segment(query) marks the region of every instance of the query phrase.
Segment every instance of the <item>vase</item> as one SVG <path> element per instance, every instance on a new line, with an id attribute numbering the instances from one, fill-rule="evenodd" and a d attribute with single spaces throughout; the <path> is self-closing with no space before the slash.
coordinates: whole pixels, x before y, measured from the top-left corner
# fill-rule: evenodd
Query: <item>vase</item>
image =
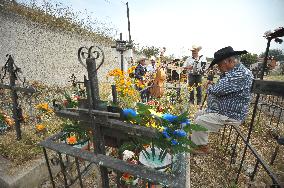
<path id="1" fill-rule="evenodd" d="M 139 154 L 139 163 L 143 165 L 148 167 L 153 168 L 160 171 L 166 171 L 166 169 L 170 168 L 172 164 L 172 156 L 168 153 L 164 153 L 164 151 L 159 148 L 155 147 L 153 148 L 149 147 L 144 150 L 142 150 Z M 160 153 L 163 152 L 162 154 Z"/>

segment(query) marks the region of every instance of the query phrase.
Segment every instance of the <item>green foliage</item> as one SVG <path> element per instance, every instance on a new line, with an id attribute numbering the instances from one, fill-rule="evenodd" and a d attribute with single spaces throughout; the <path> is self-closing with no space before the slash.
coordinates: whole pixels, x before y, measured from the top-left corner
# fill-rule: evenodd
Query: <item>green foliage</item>
<path id="1" fill-rule="evenodd" d="M 161 149 L 164 153 L 167 152 L 173 154 L 184 152 L 190 152 L 191 148 L 195 146 L 189 139 L 188 136 L 193 130 L 198 131 L 206 131 L 207 129 L 195 124 L 190 124 L 188 117 L 188 113 L 184 112 L 177 116 L 170 114 L 165 114 L 161 116 L 153 115 L 151 111 L 152 106 L 146 105 L 138 102 L 137 107 L 137 116 L 128 115 L 126 119 L 128 122 L 139 125 L 148 127 L 153 128 L 157 131 L 157 137 L 150 139 L 142 138 L 137 138 L 133 139 L 133 143 L 125 143 L 120 150 L 122 152 L 126 149 L 131 150 L 135 149 L 142 150 L 144 145 L 151 145 Z"/>
<path id="2" fill-rule="evenodd" d="M 256 63 L 258 61 L 258 57 L 257 54 L 254 54 L 249 53 L 241 55 L 241 62 L 247 67 L 248 67 L 252 64 Z"/>
<path id="3" fill-rule="evenodd" d="M 270 49 L 268 53 L 268 56 L 275 56 L 273 57 L 277 60 L 275 61 L 284 61 L 284 54 L 283 50 L 279 49 Z M 264 58 L 263 57 L 265 56 L 265 52 L 262 52 L 260 55 L 260 57 Z"/>
<path id="4" fill-rule="evenodd" d="M 82 125 L 78 124 L 80 123 L 76 121 L 64 121 L 66 122 L 62 123 L 63 129 L 62 129 L 64 133 L 62 137 L 61 136 L 61 140 L 65 140 L 69 137 L 73 135 L 77 137 L 78 143 L 82 142 L 86 142 L 84 141 L 88 140 L 88 135 L 86 129 L 83 128 Z"/>
<path id="5" fill-rule="evenodd" d="M 149 47 L 145 46 L 147 47 L 143 47 L 142 50 L 141 50 L 144 55 L 148 58 L 150 58 L 152 56 L 158 56 L 159 52 L 159 48 L 153 46 Z"/>
<path id="6" fill-rule="evenodd" d="M 64 96 L 66 101 L 64 103 L 65 107 L 68 108 L 74 108 L 78 107 L 78 100 L 71 96 L 67 93 L 65 93 Z"/>

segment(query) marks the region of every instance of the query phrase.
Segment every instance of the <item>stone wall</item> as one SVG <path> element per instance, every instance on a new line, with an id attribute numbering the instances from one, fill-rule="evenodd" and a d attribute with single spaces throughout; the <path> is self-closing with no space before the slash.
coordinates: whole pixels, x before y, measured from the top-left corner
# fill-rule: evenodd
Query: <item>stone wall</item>
<path id="1" fill-rule="evenodd" d="M 107 72 L 114 68 L 120 68 L 120 54 L 115 49 L 111 48 L 111 44 L 100 44 L 90 38 L 85 37 L 69 32 L 61 30 L 57 28 L 51 28 L 46 25 L 39 24 L 28 19 L 13 12 L 6 10 L 3 5 L 0 9 L 0 67 L 3 66 L 7 59 L 6 54 L 11 54 L 14 59 L 17 66 L 21 68 L 23 75 L 27 81 L 37 80 L 49 85 L 70 85 L 69 78 L 73 72 L 79 80 L 83 80 L 83 76 L 88 74 L 83 66 L 77 61 L 77 52 L 80 47 L 85 46 L 89 47 L 93 45 L 100 46 L 106 55 L 105 62 L 99 71 L 99 81 L 105 81 Z"/>

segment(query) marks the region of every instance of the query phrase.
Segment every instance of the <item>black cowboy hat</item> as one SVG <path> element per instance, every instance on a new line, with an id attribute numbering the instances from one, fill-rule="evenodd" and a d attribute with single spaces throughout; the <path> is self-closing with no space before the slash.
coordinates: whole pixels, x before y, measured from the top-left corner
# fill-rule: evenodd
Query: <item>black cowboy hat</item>
<path id="1" fill-rule="evenodd" d="M 223 48 L 214 53 L 214 58 L 209 67 L 210 69 L 213 65 L 217 64 L 223 60 L 227 58 L 232 56 L 244 54 L 249 53 L 245 50 L 241 51 L 234 51 L 232 47 L 230 46 Z"/>

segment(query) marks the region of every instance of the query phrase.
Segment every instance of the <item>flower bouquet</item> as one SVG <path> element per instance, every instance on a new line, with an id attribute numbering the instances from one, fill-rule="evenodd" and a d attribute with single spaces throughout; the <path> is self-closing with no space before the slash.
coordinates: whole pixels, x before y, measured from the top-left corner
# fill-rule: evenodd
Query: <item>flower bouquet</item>
<path id="1" fill-rule="evenodd" d="M 60 140 L 63 142 L 64 142 L 69 145 L 79 147 L 83 147 L 89 140 L 89 136 L 87 131 L 81 127 L 77 121 L 67 121 L 62 124 L 63 127 L 62 132 L 63 130 L 63 135 L 62 135 Z"/>
<path id="2" fill-rule="evenodd" d="M 4 132 L 10 128 L 14 125 L 14 120 L 10 117 L 4 112 L 0 110 L 0 134 Z"/>
<path id="3" fill-rule="evenodd" d="M 138 84 L 132 75 L 135 69 L 134 65 L 133 67 L 130 67 L 127 72 L 122 71 L 119 69 L 115 69 L 109 72 L 107 78 L 112 78 L 116 89 L 119 106 L 123 108 L 132 107 L 134 107 L 136 103 L 136 102 L 140 100 L 140 96 L 139 91 L 136 90 L 137 84 Z"/>
<path id="4" fill-rule="evenodd" d="M 138 151 L 139 155 L 139 161 L 144 164 L 152 164 L 148 166 L 153 166 L 153 162 L 154 163 L 159 164 L 156 168 L 169 165 L 171 163 L 169 158 L 173 158 L 176 154 L 186 152 L 190 152 L 191 148 L 195 146 L 188 138 L 192 131 L 192 130 L 199 131 L 205 131 L 206 129 L 196 124 L 192 124 L 188 117 L 188 113 L 183 113 L 179 115 L 175 115 L 166 113 L 166 114 L 159 113 L 150 108 L 153 107 L 144 104 L 138 103 L 136 110 L 132 109 L 124 109 L 123 114 L 127 122 L 155 129 L 158 133 L 158 137 L 150 139 L 142 138 L 132 138 L 131 142 L 123 144 L 121 149 L 123 150 L 130 149 L 128 150 Z"/>
<path id="5" fill-rule="evenodd" d="M 73 94 L 69 95 L 71 94 L 65 93 L 64 95 L 65 99 L 63 101 L 63 106 L 66 108 L 77 108 L 78 106 L 78 101 L 80 98 L 80 96 Z"/>

